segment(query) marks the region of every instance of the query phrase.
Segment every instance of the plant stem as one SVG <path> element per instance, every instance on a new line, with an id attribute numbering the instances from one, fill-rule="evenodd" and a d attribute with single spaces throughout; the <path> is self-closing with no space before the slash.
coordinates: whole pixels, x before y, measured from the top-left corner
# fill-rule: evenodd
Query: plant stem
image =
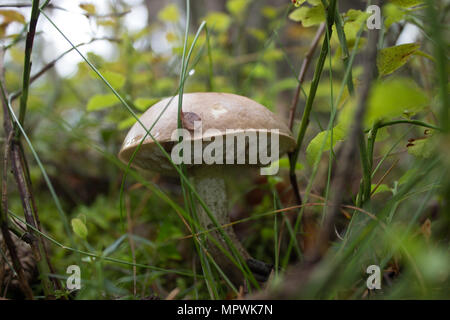
<path id="1" fill-rule="evenodd" d="M 39 0 L 33 0 L 30 21 L 29 26 L 29 30 L 27 34 L 25 51 L 24 64 L 23 78 L 22 85 L 22 93 L 20 101 L 19 122 L 23 125 L 25 118 L 28 97 L 28 93 L 30 81 L 31 65 L 31 56 L 36 28 L 38 20 L 39 14 Z M 15 133 L 17 139 L 20 136 L 20 132 L 16 126 Z"/>
<path id="2" fill-rule="evenodd" d="M 430 25 L 430 30 L 429 34 L 433 36 L 434 52 L 436 60 L 436 79 L 439 86 L 439 94 L 441 102 L 441 126 L 445 132 L 450 132 L 450 115 L 449 111 L 450 105 L 449 100 L 448 87 L 447 50 L 447 46 L 442 36 L 442 30 L 445 30 L 445 26 L 440 24 L 439 14 L 435 7 L 437 5 L 437 1 L 428 0 L 426 8 L 427 8 L 428 21 Z"/>
<path id="3" fill-rule="evenodd" d="M 320 39 L 325 31 L 325 25 L 323 22 L 319 27 L 309 49 L 304 58 L 298 77 L 298 83 L 295 95 L 293 101 L 291 105 L 289 119 L 289 127 L 291 131 L 293 129 L 294 117 L 300 94 L 304 79 L 312 58 L 316 49 Z"/>
<path id="4" fill-rule="evenodd" d="M 298 157 L 303 141 L 309 122 L 310 115 L 317 90 L 318 86 L 321 76 L 328 51 L 328 43 L 332 33 L 332 27 L 334 23 L 334 14 L 336 6 L 336 0 L 331 0 L 329 7 L 327 8 L 328 12 L 327 17 L 327 26 L 329 37 L 325 37 L 323 43 L 318 61 L 316 67 L 310 90 L 301 121 L 300 128 L 297 137 L 297 144 L 294 152 L 289 155 L 290 161 L 290 173 L 295 172 L 295 165 L 297 161 Z"/>
<path id="5" fill-rule="evenodd" d="M 443 129 L 439 127 L 433 125 L 417 120 L 396 120 L 394 121 L 384 122 L 380 123 L 377 127 L 377 129 L 398 124 L 410 124 L 424 127 L 429 128 L 440 131 L 443 131 Z M 368 130 L 366 130 L 366 133 L 370 131 Z"/>

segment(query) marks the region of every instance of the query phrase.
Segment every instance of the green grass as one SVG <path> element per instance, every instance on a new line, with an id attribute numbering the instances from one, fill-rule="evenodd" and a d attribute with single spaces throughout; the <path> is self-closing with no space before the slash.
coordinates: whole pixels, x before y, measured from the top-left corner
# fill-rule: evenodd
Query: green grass
<path id="1" fill-rule="evenodd" d="M 211 241 L 243 272 L 250 295 L 261 289 L 244 260 L 193 186 L 186 168 L 173 164 L 168 153 L 149 132 L 178 94 L 178 109 L 182 109 L 182 94 L 200 85 L 212 92 L 232 88 L 263 103 L 269 101 L 272 111 L 277 101 L 270 89 L 276 81 L 297 79 L 295 66 L 303 57 L 291 53 L 283 45 L 291 5 L 278 8 L 264 39 L 255 46 L 256 61 L 249 63 L 247 72 L 241 66 L 229 68 L 225 62 L 237 41 L 221 42 L 227 36 L 202 21 L 193 35 L 189 29 L 197 23 L 191 20 L 190 4 L 187 0 L 184 35 L 179 35 L 180 46 L 172 76 L 173 86 L 159 94 L 173 97 L 151 128 L 145 128 L 132 101 L 134 75 L 126 75 L 131 87 L 126 90 L 114 88 L 101 71 L 107 64 L 97 57 L 83 54 L 50 18 L 43 6 L 32 14 L 47 19 L 71 47 L 67 52 L 76 52 L 95 76 L 88 79 L 89 83 L 98 83 L 117 97 L 121 107 L 101 111 L 106 121 L 132 116 L 147 132 L 127 164 L 120 163 L 116 155 L 123 132 L 103 126 L 90 115 L 93 125 L 70 123 L 59 110 L 30 108 L 31 98 L 40 86 L 30 87 L 31 49 L 26 49 L 19 117 L 15 114 L 13 102 L 14 92 L 6 97 L 6 88 L 15 87 L 8 82 L 0 88 L 20 136 L 24 139 L 40 216 L 46 231 L 40 231 L 29 225 L 38 235 L 48 240 L 57 274 L 42 274 L 58 279 L 64 287 L 67 264 L 77 263 L 83 267 L 83 288 L 77 295 L 78 299 L 105 298 L 140 299 L 153 293 L 163 298 L 174 288 L 181 289 L 176 298 L 197 299 L 221 299 L 238 296 L 240 291 L 208 253 L 206 241 Z M 336 223 L 336 237 L 305 283 L 292 297 L 314 299 L 409 299 L 449 298 L 448 205 L 448 151 L 439 145 L 448 146 L 447 48 L 437 19 L 431 19 L 422 51 L 432 51 L 435 62 L 427 64 L 437 70 L 432 88 L 427 94 L 433 97 L 428 108 L 409 118 L 382 119 L 366 130 L 360 147 L 361 168 L 355 168 L 355 181 L 349 181 L 349 190 L 345 190 L 344 208 L 351 218 L 340 216 Z M 262 201 L 251 205 L 244 199 L 249 189 L 237 181 L 235 186 L 240 195 L 231 205 L 241 206 L 247 215 L 238 219 L 232 225 L 245 225 L 250 222 L 244 244 L 256 258 L 275 263 L 274 284 L 283 285 L 287 270 L 304 259 L 304 249 L 298 239 L 305 236 L 301 221 L 307 209 L 319 228 L 326 214 L 337 163 L 338 144 L 326 154 L 326 144 L 335 140 L 333 128 L 344 107 L 339 105 L 347 90 L 350 96 L 358 96 L 357 56 L 361 53 L 358 44 L 365 40 L 365 20 L 358 28 L 352 50 L 347 44 L 344 18 L 331 8 L 327 18 L 328 27 L 316 60 L 309 91 L 304 91 L 303 110 L 293 135 L 297 137 L 297 147 L 287 168 L 283 167 L 278 177 L 270 177 L 267 183 L 249 185 L 262 193 Z M 57 153 L 26 124 L 40 122 L 61 133 L 62 137 L 87 154 L 92 150 L 105 166 L 96 170 L 110 174 L 109 190 L 89 204 L 78 203 L 71 208 L 54 181 L 59 169 L 48 160 Z M 179 182 L 175 190 L 158 185 L 157 176 L 145 177 L 130 166 L 147 136 L 151 138 L 173 165 Z M 404 152 L 408 138 L 422 138 L 424 128 L 431 129 L 440 142 L 435 144 L 430 157 L 416 157 Z M 384 275 L 382 290 L 366 292 L 366 267 L 373 264 L 379 265 Z M 291 208 L 295 204 L 285 200 L 285 193 L 291 192 L 287 177 L 289 172 L 298 174 L 304 204 Z M 324 130 L 326 134 L 314 163 L 306 164 L 304 151 L 316 132 Z M 90 234 L 83 240 L 71 229 L 70 218 L 84 217 Z M 20 198 L 11 191 L 9 217 L 23 222 Z M 197 202 L 213 221 L 214 228 L 205 230 L 197 220 Z M 70 90 L 83 90 L 82 85 L 69 79 L 62 81 L 63 95 L 69 96 Z M 383 176 L 388 191 L 372 194 L 371 186 Z M 423 71 L 414 60 L 397 73 L 407 68 L 414 79 Z M 440 13 L 429 0 L 423 8 L 428 20 Z M 265 62 L 264 55 L 274 48 L 281 50 L 281 59 Z M 170 63 L 159 61 L 148 55 L 145 67 L 156 65 L 169 68 Z M 128 228 L 135 224 L 150 231 L 142 236 L 130 233 Z M 320 90 L 330 91 L 326 98 L 327 108 L 319 110 Z M 217 229 L 224 236 L 226 247 L 219 243 L 209 234 Z M 114 130 L 112 141 L 102 140 L 92 133 L 107 133 Z M 386 36 L 390 31 L 383 28 L 379 48 L 387 47 Z M 345 58 L 336 62 L 334 55 L 339 45 Z M 21 41 L 18 35 L 6 50 L 15 49 Z M 390 137 L 380 141 L 381 129 L 389 129 Z M 431 220 L 431 235 L 427 235 L 425 228 L 426 218 Z M 264 65 L 267 75 L 256 73 L 258 65 Z M 321 1 L 333 9 L 337 1 Z M 304 165 L 302 171 L 294 171 L 298 162 Z M 127 59 L 137 60 L 134 50 Z M 41 297 L 42 291 L 36 288 L 35 297 Z M 439 121 L 434 121 L 434 112 L 439 114 Z M 196 70 L 194 77 L 189 75 L 191 68 Z M 82 99 L 71 105 L 84 105 Z M 281 67 L 289 70 L 281 76 Z M 111 70 L 121 70 L 111 63 Z M 55 292 L 62 297 L 68 292 Z M 66 103 L 57 99 L 58 106 Z"/>

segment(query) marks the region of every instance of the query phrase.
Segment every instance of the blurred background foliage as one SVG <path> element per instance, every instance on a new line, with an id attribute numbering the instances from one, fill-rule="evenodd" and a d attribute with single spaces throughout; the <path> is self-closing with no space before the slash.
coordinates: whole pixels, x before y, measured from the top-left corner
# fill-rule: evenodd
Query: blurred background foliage
<path id="1" fill-rule="evenodd" d="M 62 59 L 31 85 L 25 129 L 46 168 L 74 232 L 77 249 L 94 253 L 100 257 L 90 257 L 49 243 L 51 260 L 60 278 L 65 279 L 67 266 L 81 262 L 83 286 L 77 298 L 164 298 L 174 290 L 177 298 L 211 298 L 203 280 L 191 274 L 202 274 L 191 238 L 182 239 L 188 232 L 170 204 L 132 175 L 127 176 L 124 192 L 124 214 L 120 213 L 120 192 L 124 166 L 119 164 L 117 154 L 126 133 L 135 121 L 114 95 L 69 45 L 57 34 L 45 35 L 51 27 L 41 15 L 32 58 L 32 75 L 63 53 Z M 373 197 L 369 211 L 376 215 L 389 205 L 385 231 L 376 229 L 366 257 L 355 258 L 353 272 L 343 273 L 332 289 L 312 296 L 331 298 L 367 298 L 365 267 L 371 264 L 383 264 L 383 291 L 374 296 L 381 298 L 448 298 L 449 270 L 449 200 L 442 191 L 448 182 L 448 166 L 435 167 L 416 183 L 402 199 L 389 203 L 402 185 L 418 175 L 416 161 L 432 161 L 438 153 L 448 163 L 450 147 L 434 129 L 417 126 L 400 125 L 379 128 L 374 153 L 374 166 L 380 164 L 373 176 Z M 188 39 L 188 48 L 201 21 L 207 21 L 208 34 L 201 33 L 192 56 L 185 92 L 219 91 L 240 94 L 256 100 L 287 121 L 301 63 L 325 14 L 321 1 L 254 0 L 192 0 L 191 5 L 191 32 Z M 77 15 L 91 36 L 79 47 L 139 116 L 160 99 L 176 94 L 179 83 L 186 17 L 184 1 L 138 0 L 88 2 L 68 1 L 51 1 L 57 8 L 45 9 L 51 17 L 59 17 L 59 26 L 70 40 L 78 32 L 76 24 L 64 23 L 64 17 Z M 433 78 L 434 59 L 430 37 L 426 30 L 422 1 L 392 1 L 383 4 L 383 25 L 378 62 L 379 78 L 373 88 L 365 121 L 365 130 L 384 120 L 420 120 L 438 127 L 440 102 Z M 342 49 L 335 28 L 331 40 L 331 54 L 321 78 L 297 172 L 302 193 L 311 182 L 310 202 L 322 202 L 326 195 L 330 163 L 344 138 L 350 125 L 355 102 L 345 89 L 339 103 L 332 144 L 328 139 L 321 154 L 332 102 L 338 95 L 345 72 Z M 267 179 L 258 176 L 256 171 L 233 181 L 233 198 L 229 204 L 231 219 L 238 220 L 295 204 L 287 176 L 289 163 L 283 158 L 279 175 Z M 282 268 L 298 260 L 295 254 L 284 256 L 289 237 L 286 230 L 276 249 L 275 242 L 286 219 L 295 219 L 291 214 L 279 219 L 274 229 L 274 215 L 235 225 L 235 229 L 250 253 L 260 260 L 273 262 L 276 254 L 283 258 Z M 29 16 L 29 8 L 0 8 L 0 42 L 8 47 L 5 59 L 5 83 L 10 94 L 21 89 L 24 54 L 24 42 L 20 33 Z M 34 193 L 45 234 L 69 247 L 68 236 L 39 168 L 27 150 Z M 362 71 L 360 53 L 366 44 L 365 34 L 359 40 L 358 31 L 367 18 L 364 1 L 339 1 L 349 50 L 360 40 L 352 71 L 357 92 Z M 323 207 L 314 205 L 304 210 L 312 223 L 296 235 L 300 247 L 305 250 L 314 238 L 322 217 Z M 178 179 L 139 172 L 139 176 L 165 191 L 174 203 L 183 203 Z M 294 127 L 296 133 L 314 70 L 314 59 L 302 89 Z M 21 200 L 11 181 L 9 191 L 10 210 L 20 216 L 22 212 Z M 345 203 L 354 205 L 361 182 L 356 178 L 348 183 Z M 349 226 L 349 217 L 358 213 L 347 208 L 336 226 L 338 240 Z M 448 1 L 436 1 L 441 8 L 439 20 L 448 28 Z M 418 30 L 405 45 L 397 41 L 412 25 Z M 221 298 L 235 297 L 218 276 Z M 100 256 L 138 263 L 138 267 L 103 260 Z M 145 265 L 190 273 L 186 275 L 149 269 Z M 126 18 L 139 20 L 130 28 Z M 318 171 L 314 179 L 310 180 L 316 162 Z M 35 282 L 35 294 L 40 295 L 39 282 Z M 362 170 L 357 166 L 355 176 L 360 176 Z M 134 17 L 135 10 L 146 11 Z"/>

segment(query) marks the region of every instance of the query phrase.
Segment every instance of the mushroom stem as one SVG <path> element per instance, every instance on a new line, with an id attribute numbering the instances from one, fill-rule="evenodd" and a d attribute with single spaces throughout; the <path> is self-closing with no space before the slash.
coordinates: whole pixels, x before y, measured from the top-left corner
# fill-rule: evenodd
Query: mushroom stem
<path id="1" fill-rule="evenodd" d="M 192 170 L 192 177 L 195 188 L 198 194 L 214 216 L 220 226 L 225 226 L 230 224 L 228 209 L 228 203 L 225 179 L 226 173 L 224 166 L 204 165 Z M 238 252 L 247 263 L 254 274 L 256 279 L 260 281 L 265 281 L 271 270 L 271 265 L 252 259 L 250 255 L 240 242 L 231 226 L 222 228 L 223 232 L 227 235 Z M 208 251 L 222 270 L 235 285 L 242 285 L 244 281 L 243 273 L 211 240 L 207 241 L 207 247 Z M 201 205 L 197 203 L 197 213 L 198 219 L 202 227 L 209 230 L 215 228 L 215 225 Z M 231 251 L 222 236 L 220 230 L 214 230 L 209 233 L 226 250 Z"/>

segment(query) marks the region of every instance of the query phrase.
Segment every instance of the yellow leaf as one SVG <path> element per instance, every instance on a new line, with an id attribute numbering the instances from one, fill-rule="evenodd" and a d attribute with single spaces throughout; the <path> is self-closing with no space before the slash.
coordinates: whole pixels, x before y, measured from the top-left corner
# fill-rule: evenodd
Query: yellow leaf
<path id="1" fill-rule="evenodd" d="M 167 32 L 166 34 L 166 38 L 168 42 L 175 42 L 177 39 L 177 35 L 175 33 L 171 32 Z"/>
<path id="2" fill-rule="evenodd" d="M 20 13 L 16 11 L 12 10 L 0 10 L 0 15 L 3 16 L 3 20 L 2 24 L 12 22 L 18 22 L 23 24 L 25 23 L 25 19 L 23 15 Z"/>
<path id="3" fill-rule="evenodd" d="M 82 3 L 78 6 L 82 9 L 85 10 L 88 14 L 93 15 L 96 13 L 96 9 L 94 5 L 92 4 L 86 3 Z"/>
<path id="4" fill-rule="evenodd" d="M 295 10 L 289 14 L 289 18 L 294 21 L 299 22 L 301 21 L 304 27 L 308 27 L 312 26 L 317 25 L 324 21 L 326 17 L 324 8 L 321 4 L 313 7 L 307 7 L 303 6 Z"/>
<path id="5" fill-rule="evenodd" d="M 228 10 L 232 15 L 237 16 L 241 15 L 245 13 L 250 3 L 250 1 L 248 0 L 228 0 L 226 6 Z"/>
<path id="6" fill-rule="evenodd" d="M 164 8 L 158 13 L 158 18 L 163 21 L 170 22 L 175 22 L 179 20 L 179 12 L 178 8 L 175 4 L 172 4 L 168 5 Z"/>
<path id="7" fill-rule="evenodd" d="M 4 23 L 0 24 L 0 38 L 4 38 L 6 34 L 6 28 L 8 27 L 9 23 Z"/>
<path id="8" fill-rule="evenodd" d="M 208 14 L 204 20 L 206 21 L 209 29 L 213 29 L 217 31 L 222 32 L 226 31 L 229 27 L 231 23 L 231 18 L 227 14 L 220 12 L 212 12 Z"/>

